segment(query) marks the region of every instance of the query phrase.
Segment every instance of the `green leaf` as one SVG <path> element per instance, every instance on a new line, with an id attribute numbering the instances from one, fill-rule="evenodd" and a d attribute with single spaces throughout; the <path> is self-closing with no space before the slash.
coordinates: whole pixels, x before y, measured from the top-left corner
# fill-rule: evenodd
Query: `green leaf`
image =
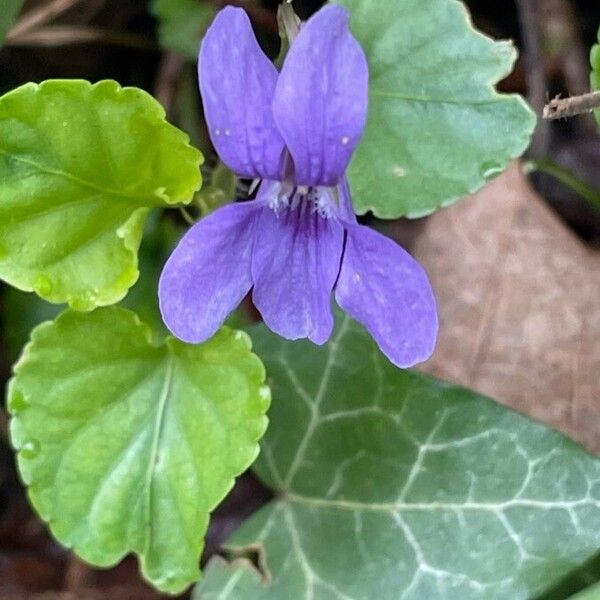
<path id="1" fill-rule="evenodd" d="M 151 208 L 189 202 L 200 183 L 201 154 L 189 145 L 185 134 L 166 122 L 163 109 L 151 96 L 135 88 L 122 88 L 114 81 L 103 81 L 94 85 L 80 80 L 50 80 L 39 85 L 27 84 L 0 98 L 0 278 L 23 291 L 33 291 L 52 303 L 69 303 L 74 309 L 85 310 L 119 301 L 138 278 L 137 253 L 147 215 Z"/>
<path id="2" fill-rule="evenodd" d="M 137 312 L 143 322 L 149 325 L 157 335 L 163 337 L 167 332 L 159 312 L 157 291 L 159 277 L 165 262 L 182 234 L 183 230 L 171 220 L 161 219 L 159 213 L 154 213 L 148 220 L 139 253 L 140 277 L 120 305 Z M 4 316 L 3 331 L 7 349 L 7 363 L 15 362 L 29 338 L 33 328 L 46 320 L 52 320 L 63 310 L 63 306 L 49 304 L 35 295 L 22 292 L 6 285 L 2 300 Z M 227 321 L 227 325 L 234 328 L 240 328 Z M 247 324 L 240 322 L 241 328 Z"/>
<path id="3" fill-rule="evenodd" d="M 600 580 L 600 552 L 591 559 L 581 566 L 571 572 L 561 581 L 556 586 L 544 591 L 542 595 L 535 598 L 535 600 L 564 600 L 590 587 Z"/>
<path id="4" fill-rule="evenodd" d="M 591 50 L 590 57 L 591 64 L 592 68 L 591 77 L 591 84 L 592 90 L 600 90 L 600 27 L 598 33 L 598 44 L 594 45 Z M 595 115 L 598 122 L 600 125 L 600 109 L 595 111 Z"/>
<path id="5" fill-rule="evenodd" d="M 236 189 L 236 176 L 224 163 L 219 162 L 209 175 L 209 183 L 203 187 L 201 191 L 197 193 L 195 200 L 201 211 L 202 216 L 206 216 L 226 204 L 231 202 L 235 199 Z"/>
<path id="6" fill-rule="evenodd" d="M 200 41 L 215 13 L 215 6 L 204 0 L 152 0 L 151 10 L 159 22 L 159 38 L 162 46 L 180 53 L 191 60 L 197 60 L 199 49 Z"/>
<path id="7" fill-rule="evenodd" d="M 571 600 L 600 600 L 600 583 L 594 585 L 571 597 Z"/>
<path id="8" fill-rule="evenodd" d="M 164 324 L 159 310 L 158 295 L 158 284 L 160 275 L 166 261 L 185 231 L 182 227 L 176 224 L 171 219 L 162 219 L 158 214 L 149 219 L 139 252 L 140 272 L 140 277 L 120 305 L 136 312 L 142 321 L 150 326 L 160 340 L 168 331 Z"/>
<path id="9" fill-rule="evenodd" d="M 5 37 L 12 25 L 15 19 L 19 13 L 24 2 L 24 0 L 2 0 L 2 9 L 0 12 L 0 47 L 4 41 Z"/>
<path id="10" fill-rule="evenodd" d="M 595 554 L 600 546 L 600 464 L 570 440 L 475 393 L 419 374 L 396 369 L 383 357 L 364 330 L 345 317 L 330 344 L 318 349 L 305 342 L 287 343 L 261 329 L 253 335 L 256 350 L 265 361 L 274 398 L 268 430 L 256 471 L 266 484 L 279 491 L 282 496 L 256 514 L 228 542 L 234 556 L 242 557 L 226 565 L 221 560 L 209 568 L 195 597 L 253 600 L 289 598 L 495 600 L 530 600 Z M 245 557 L 250 549 L 259 554 L 260 574 Z"/>
<path id="11" fill-rule="evenodd" d="M 494 42 L 473 29 L 464 6 L 455 0 L 401 0 L 383 3 L 378 0 L 336 0 L 352 11 L 352 29 L 366 51 L 370 67 L 370 101 L 368 125 L 350 168 L 355 210 L 361 214 L 371 210 L 381 218 L 415 217 L 430 213 L 481 187 L 489 178 L 502 172 L 510 159 L 524 153 L 535 124 L 535 116 L 519 96 L 497 94 L 492 85 L 510 72 L 517 53 L 510 42 Z"/>
<path id="12" fill-rule="evenodd" d="M 8 404 L 11 415 L 11 440 L 18 453 L 18 464 L 32 503 L 58 540 L 98 567 L 113 565 L 129 552 L 138 554 L 144 575 L 159 589 L 175 594 L 199 578 L 198 564 L 210 513 L 233 485 L 233 478 L 250 465 L 258 453 L 258 441 L 267 427 L 265 414 L 270 398 L 261 361 L 251 352 L 248 335 L 225 328 L 203 345 L 191 346 L 170 338 L 161 346 L 152 345 L 150 330 L 130 311 L 111 306 L 88 314 L 66 311 L 53 322 L 36 327 L 10 382 Z"/>

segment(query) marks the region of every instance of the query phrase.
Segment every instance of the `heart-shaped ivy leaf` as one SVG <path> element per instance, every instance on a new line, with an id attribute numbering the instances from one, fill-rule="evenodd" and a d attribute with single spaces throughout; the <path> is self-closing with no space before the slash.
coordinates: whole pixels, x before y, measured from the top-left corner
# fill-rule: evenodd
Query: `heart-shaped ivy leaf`
<path id="1" fill-rule="evenodd" d="M 17 366 L 9 388 L 8 404 L 11 415 L 11 439 L 18 452 L 19 469 L 32 503 L 58 540 L 96 566 L 110 566 L 132 551 L 139 556 L 143 573 L 159 589 L 176 594 L 199 578 L 199 559 L 210 513 L 230 489 L 234 478 L 251 464 L 258 452 L 258 441 L 267 427 L 265 413 L 270 399 L 262 363 L 251 351 L 248 335 L 225 328 L 204 345 L 190 346 L 169 337 L 160 347 L 152 344 L 150 330 L 130 311 L 111 306 L 87 314 L 68 311 L 36 328 Z"/>
<path id="2" fill-rule="evenodd" d="M 319 349 L 305 342 L 288 343 L 262 328 L 253 333 L 256 350 L 265 361 L 274 398 L 269 428 L 256 469 L 262 480 L 282 495 L 245 523 L 229 542 L 234 561 L 215 560 L 197 590 L 197 598 L 261 599 L 312 598 L 415 600 L 524 600 L 536 597 L 595 554 L 600 546 L 600 464 L 570 440 L 475 393 L 422 375 L 396 369 L 383 357 L 365 331 L 346 316 L 329 344 Z M 260 573 L 247 558 L 250 550 L 259 557 Z"/>
<path id="3" fill-rule="evenodd" d="M 0 98 L 0 278 L 23 291 L 36 291 L 42 298 L 55 303 L 68 302 L 74 309 L 87 310 L 119 301 L 138 277 L 137 254 L 148 209 L 189 202 L 200 183 L 201 154 L 189 145 L 187 135 L 165 121 L 164 110 L 150 95 L 136 88 L 122 88 L 114 81 L 103 81 L 94 85 L 80 80 L 50 80 L 39 85 L 27 84 Z"/>
<path id="4" fill-rule="evenodd" d="M 382 2 L 378 0 L 335 0 L 352 11 L 351 27 L 367 53 L 370 70 L 370 95 L 369 118 L 364 137 L 358 148 L 350 169 L 355 208 L 360 214 L 371 210 L 379 217 L 419 216 L 430 213 L 481 187 L 489 178 L 502 172 L 510 159 L 520 155 L 526 148 L 535 123 L 535 116 L 519 96 L 497 94 L 492 85 L 510 72 L 517 53 L 510 42 L 493 42 L 475 30 L 463 5 L 455 0 L 403 0 Z"/>

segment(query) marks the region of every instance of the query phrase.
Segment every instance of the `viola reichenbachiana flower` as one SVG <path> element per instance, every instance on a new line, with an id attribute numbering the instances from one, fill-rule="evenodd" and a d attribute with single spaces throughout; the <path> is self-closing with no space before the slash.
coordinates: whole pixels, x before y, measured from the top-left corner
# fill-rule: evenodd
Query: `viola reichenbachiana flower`
<path id="1" fill-rule="evenodd" d="M 200 88 L 211 139 L 221 159 L 241 177 L 262 180 L 255 200 L 225 206 L 194 225 L 185 235 L 166 264 L 159 285 L 161 312 L 168 327 L 179 339 L 196 344 L 212 336 L 249 291 L 268 328 L 287 339 L 308 338 L 319 345 L 329 340 L 333 327 L 331 292 L 342 309 L 364 325 L 393 364 L 406 368 L 429 357 L 434 349 L 438 326 L 434 296 L 423 268 L 391 239 L 357 223 L 345 171 L 366 124 L 368 99 L 368 65 L 362 49 L 349 31 L 347 11 L 339 6 L 326 6 L 305 23 L 291 47 L 280 74 L 258 45 L 245 10 L 229 7 L 220 12 L 202 41 L 199 59 Z"/>

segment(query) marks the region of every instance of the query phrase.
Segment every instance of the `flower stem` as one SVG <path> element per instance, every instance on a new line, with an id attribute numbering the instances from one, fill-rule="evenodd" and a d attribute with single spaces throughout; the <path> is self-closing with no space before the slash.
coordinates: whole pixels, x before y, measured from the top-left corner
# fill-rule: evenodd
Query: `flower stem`
<path id="1" fill-rule="evenodd" d="M 300 31 L 300 24 L 301 22 L 299 18 L 295 13 L 290 0 L 287 1 L 279 5 L 278 18 L 279 21 L 283 26 L 290 45 L 294 42 Z"/>
<path id="2" fill-rule="evenodd" d="M 181 215 L 188 225 L 195 225 L 196 221 L 185 207 L 181 206 L 179 208 L 178 206 Z"/>
<path id="3" fill-rule="evenodd" d="M 526 161 L 523 165 L 523 173 L 528 174 L 535 172 L 542 172 L 553 177 L 579 194 L 595 209 L 600 211 L 600 192 L 594 188 L 570 170 L 548 159 L 534 159 Z"/>

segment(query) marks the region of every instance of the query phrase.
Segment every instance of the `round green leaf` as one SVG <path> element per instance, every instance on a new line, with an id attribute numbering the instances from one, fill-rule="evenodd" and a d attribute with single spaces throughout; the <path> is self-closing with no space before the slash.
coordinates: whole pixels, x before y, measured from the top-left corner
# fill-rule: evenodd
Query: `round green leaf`
<path id="1" fill-rule="evenodd" d="M 74 309 L 87 310 L 119 301 L 138 278 L 137 253 L 146 217 L 150 208 L 189 202 L 200 183 L 201 154 L 189 145 L 187 135 L 166 122 L 163 108 L 148 94 L 135 88 L 122 88 L 114 81 L 103 81 L 94 85 L 80 80 L 50 80 L 39 85 L 27 84 L 0 98 L 0 277 L 20 290 L 37 292 L 42 298 L 55 303 L 68 302 Z"/>
<path id="2" fill-rule="evenodd" d="M 111 306 L 88 314 L 67 312 L 35 329 L 10 382 L 8 404 L 11 415 L 11 440 L 18 453 L 19 471 L 29 490 L 30 499 L 57 539 L 94 565 L 109 567 L 130 551 L 139 555 L 143 574 L 162 591 L 178 592 L 199 578 L 199 558 L 210 513 L 233 485 L 233 478 L 251 465 L 258 452 L 258 442 L 267 425 L 265 414 L 270 398 L 261 361 L 251 352 L 248 335 L 224 328 L 211 340 L 195 347 L 170 338 L 161 347 L 152 345 L 150 330 L 130 311 Z"/>
<path id="3" fill-rule="evenodd" d="M 158 20 L 159 24 L 159 37 L 162 46 L 180 53 L 191 60 L 197 60 L 199 49 L 200 41 L 211 20 L 215 13 L 215 6 L 207 0 L 152 0 L 151 10 Z"/>
<path id="4" fill-rule="evenodd" d="M 592 68 L 591 77 L 591 85 L 592 89 L 600 91 L 600 27 L 598 33 L 598 44 L 594 45 L 591 50 L 590 59 Z M 600 109 L 595 111 L 595 115 L 598 122 L 600 125 Z"/>
<path id="5" fill-rule="evenodd" d="M 282 495 L 244 524 L 228 544 L 234 561 L 217 561 L 207 571 L 195 597 L 203 599 L 226 597 L 230 600 L 301 598 L 420 600 L 531 600 L 596 554 L 600 545 L 600 463 L 568 439 L 475 393 L 419 374 L 396 369 L 381 355 L 366 332 L 346 316 L 329 344 L 319 349 L 305 342 L 290 344 L 262 329 L 253 334 L 256 350 L 265 361 L 274 398 L 270 424 L 256 468 L 260 477 Z M 260 573 L 248 559 L 251 550 L 259 559 Z"/>
<path id="6" fill-rule="evenodd" d="M 371 210 L 381 218 L 415 217 L 430 213 L 481 187 L 489 178 L 502 172 L 510 159 L 520 155 L 526 148 L 535 124 L 535 116 L 519 96 L 497 94 L 492 85 L 510 72 L 517 54 L 510 42 L 496 43 L 473 29 L 464 6 L 455 0 L 403 0 L 383 2 L 379 0 L 336 0 L 351 10 L 353 31 L 365 49 L 369 61 L 370 75 L 369 119 L 365 133 L 350 168 L 355 210 L 361 214 Z"/>

